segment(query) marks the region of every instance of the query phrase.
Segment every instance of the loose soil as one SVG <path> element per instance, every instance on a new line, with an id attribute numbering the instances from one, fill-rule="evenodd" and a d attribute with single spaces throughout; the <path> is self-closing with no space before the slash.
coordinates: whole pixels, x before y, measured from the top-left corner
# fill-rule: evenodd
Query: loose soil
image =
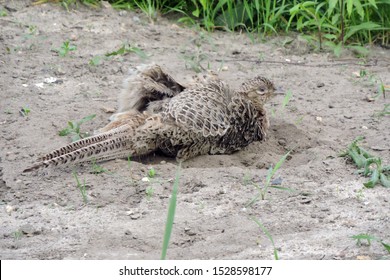
<path id="1" fill-rule="evenodd" d="M 66 127 L 68 122 L 96 113 L 95 119 L 80 126 L 83 131 L 94 131 L 105 125 L 117 104 L 116 98 L 130 67 L 155 61 L 184 84 L 195 74 L 190 65 L 199 58 L 204 68 L 221 69 L 220 76 L 233 87 L 256 75 L 267 76 L 278 86 L 293 93 L 286 107 L 282 106 L 283 96 L 275 97 L 267 106 L 271 123 L 266 142 L 252 144 L 245 149 L 232 155 L 202 156 L 186 161 L 180 173 L 177 209 L 168 255 L 168 259 L 273 259 L 273 245 L 252 218 L 259 220 L 272 236 L 280 259 L 375 259 L 388 258 L 389 254 L 379 242 L 358 245 L 351 235 L 370 234 L 390 244 L 390 190 L 378 185 L 370 190 L 362 186 L 368 179 L 356 174 L 356 167 L 338 154 L 359 135 L 364 136 L 363 145 L 388 164 L 390 160 L 390 118 L 374 116 L 389 102 L 377 93 L 377 85 L 369 81 L 369 74 L 390 85 L 390 50 L 372 47 L 366 60 L 357 59 L 355 55 L 346 51 L 337 60 L 331 53 L 314 53 L 304 40 L 294 37 L 268 38 L 262 41 L 244 33 L 217 32 L 210 34 L 191 28 L 178 26 L 175 22 L 160 18 L 153 25 L 141 14 L 114 10 L 108 7 L 98 10 L 83 8 L 68 12 L 59 6 L 49 4 L 32 6 L 30 1 L 1 1 L 0 6 L 8 15 L 0 18 L 0 95 L 1 99 L 0 120 L 1 125 L 0 178 L 0 259 L 159 259 L 169 200 L 178 166 L 175 160 L 158 155 L 141 158 L 114 160 L 100 164 L 107 172 L 93 175 L 91 166 L 78 166 L 75 170 L 81 183 L 86 182 L 86 204 L 70 168 L 60 168 L 23 174 L 22 170 L 28 166 L 39 156 L 70 142 L 70 137 L 60 137 L 57 132 Z M 262 185 L 270 165 L 274 164 L 290 149 L 291 154 L 275 176 L 287 190 L 269 189 L 264 200 L 258 200 L 251 208 L 245 205 L 260 192 L 253 184 Z M 126 42 L 143 50 L 148 57 L 144 59 L 134 52 L 105 58 L 105 54 L 117 50 Z M 61 58 L 55 51 L 67 40 L 78 49 Z M 150 166 L 156 170 L 156 176 L 145 182 Z M 367 77 L 356 77 L 360 70 L 366 70 Z M 20 111 L 23 107 L 31 110 L 25 117 Z"/>

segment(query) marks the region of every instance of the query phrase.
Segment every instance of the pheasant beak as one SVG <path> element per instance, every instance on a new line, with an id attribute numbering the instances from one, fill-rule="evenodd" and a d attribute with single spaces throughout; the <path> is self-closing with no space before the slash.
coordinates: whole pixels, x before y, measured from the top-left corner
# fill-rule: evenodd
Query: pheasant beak
<path id="1" fill-rule="evenodd" d="M 277 95 L 283 95 L 287 92 L 283 89 L 284 88 L 278 87 L 274 90 L 274 94 Z"/>

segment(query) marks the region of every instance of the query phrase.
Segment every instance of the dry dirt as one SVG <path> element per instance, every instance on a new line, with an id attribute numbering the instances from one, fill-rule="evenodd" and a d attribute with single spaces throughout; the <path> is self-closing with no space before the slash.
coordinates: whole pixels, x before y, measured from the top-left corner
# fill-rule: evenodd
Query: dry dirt
<path id="1" fill-rule="evenodd" d="M 97 117 L 82 126 L 83 131 L 93 131 L 105 125 L 111 108 L 116 109 L 116 97 L 129 68 L 143 63 L 156 62 L 164 67 L 175 77 L 184 82 L 196 72 L 185 67 L 198 52 L 204 54 L 201 64 L 214 70 L 223 66 L 220 75 L 234 87 L 246 79 L 260 74 L 270 78 L 277 85 L 292 92 L 292 98 L 286 107 L 282 109 L 283 97 L 277 97 L 266 106 L 272 116 L 267 142 L 255 143 L 234 155 L 202 156 L 187 161 L 181 171 L 176 216 L 168 254 L 168 259 L 273 259 L 273 244 L 250 217 L 256 217 L 271 234 L 281 259 L 387 259 L 389 255 L 379 242 L 359 245 L 350 236 L 367 233 L 390 242 L 390 190 L 378 185 L 371 190 L 362 186 L 367 179 L 355 174 L 356 167 L 337 155 L 357 136 L 366 136 L 363 145 L 386 162 L 390 162 L 390 120 L 388 116 L 380 118 L 372 116 L 384 108 L 386 100 L 381 95 L 370 102 L 366 99 L 376 95 L 377 87 L 366 78 L 358 78 L 354 72 L 364 70 L 390 85 L 390 51 L 374 47 L 365 62 L 346 51 L 338 60 L 328 53 L 313 53 L 302 40 L 296 39 L 285 45 L 286 37 L 252 41 L 246 34 L 219 32 L 205 34 L 194 28 L 180 27 L 164 18 L 152 25 L 142 14 L 115 11 L 111 9 L 91 10 L 81 7 L 71 13 L 56 5 L 29 6 L 30 1 L 2 1 L 1 8 L 6 7 L 7 16 L 0 17 L 1 156 L 0 205 L 0 259 L 159 259 L 169 199 L 178 165 L 174 160 L 156 155 L 130 161 L 120 159 L 100 164 L 110 172 L 91 174 L 91 166 L 77 167 L 78 178 L 86 182 L 88 203 L 84 203 L 71 169 L 58 169 L 22 174 L 22 170 L 33 162 L 35 158 L 70 141 L 69 137 L 60 137 L 57 132 L 64 128 L 69 120 L 77 120 L 94 113 Z M 251 207 L 244 207 L 259 192 L 251 182 L 264 182 L 267 168 L 291 149 L 293 153 L 278 172 L 282 185 L 292 191 L 269 189 L 264 200 L 259 200 Z M 146 60 L 133 53 L 101 59 L 98 65 L 89 65 L 91 59 L 119 49 L 125 41 L 140 48 L 149 56 Z M 63 58 L 53 51 L 68 39 L 78 48 Z M 152 165 L 157 175 L 148 182 L 142 181 Z M 25 117 L 19 112 L 24 107 L 31 111 Z M 58 80 L 54 83 L 44 83 L 50 76 Z M 146 190 L 153 189 L 153 195 L 147 195 Z"/>

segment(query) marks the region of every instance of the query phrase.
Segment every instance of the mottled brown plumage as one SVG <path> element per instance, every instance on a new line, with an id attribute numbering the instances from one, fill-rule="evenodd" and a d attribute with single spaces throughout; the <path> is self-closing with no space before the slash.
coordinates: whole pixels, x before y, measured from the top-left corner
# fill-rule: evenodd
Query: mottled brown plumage
<path id="1" fill-rule="evenodd" d="M 100 161 L 123 157 L 144 155 L 158 150 L 181 161 L 203 154 L 229 154 L 239 150 L 255 141 L 262 141 L 265 137 L 269 124 L 264 105 L 266 101 L 272 97 L 275 91 L 274 85 L 267 79 L 259 76 L 247 81 L 237 90 L 233 90 L 214 74 L 207 75 L 198 82 L 191 85 L 186 88 L 177 82 L 167 74 L 157 65 L 141 66 L 128 80 L 126 90 L 121 94 L 118 113 L 114 114 L 109 124 L 100 131 L 101 133 L 65 146 L 44 156 L 35 164 L 24 171 L 30 171 L 44 167 L 79 163 L 93 161 Z"/>

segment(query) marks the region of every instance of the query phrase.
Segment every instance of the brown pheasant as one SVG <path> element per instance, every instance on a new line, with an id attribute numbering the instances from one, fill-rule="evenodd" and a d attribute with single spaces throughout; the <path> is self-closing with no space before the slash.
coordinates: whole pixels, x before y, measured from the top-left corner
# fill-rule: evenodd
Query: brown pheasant
<path id="1" fill-rule="evenodd" d="M 50 166 L 64 165 L 94 161 L 101 161 L 130 156 L 140 156 L 156 151 L 162 151 L 166 156 L 175 157 L 179 162 L 203 154 L 229 154 L 239 150 L 253 142 L 264 140 L 269 124 L 264 105 L 276 92 L 273 83 L 267 79 L 259 76 L 249 80 L 241 85 L 238 90 L 232 90 L 229 86 L 214 75 L 207 75 L 201 81 L 186 88 L 174 80 L 157 65 L 150 65 L 138 69 L 127 81 L 129 91 L 125 91 L 119 98 L 120 104 L 118 113 L 114 114 L 111 122 L 96 135 L 78 141 L 53 151 L 41 158 L 32 166 L 23 171 L 26 172 Z"/>

